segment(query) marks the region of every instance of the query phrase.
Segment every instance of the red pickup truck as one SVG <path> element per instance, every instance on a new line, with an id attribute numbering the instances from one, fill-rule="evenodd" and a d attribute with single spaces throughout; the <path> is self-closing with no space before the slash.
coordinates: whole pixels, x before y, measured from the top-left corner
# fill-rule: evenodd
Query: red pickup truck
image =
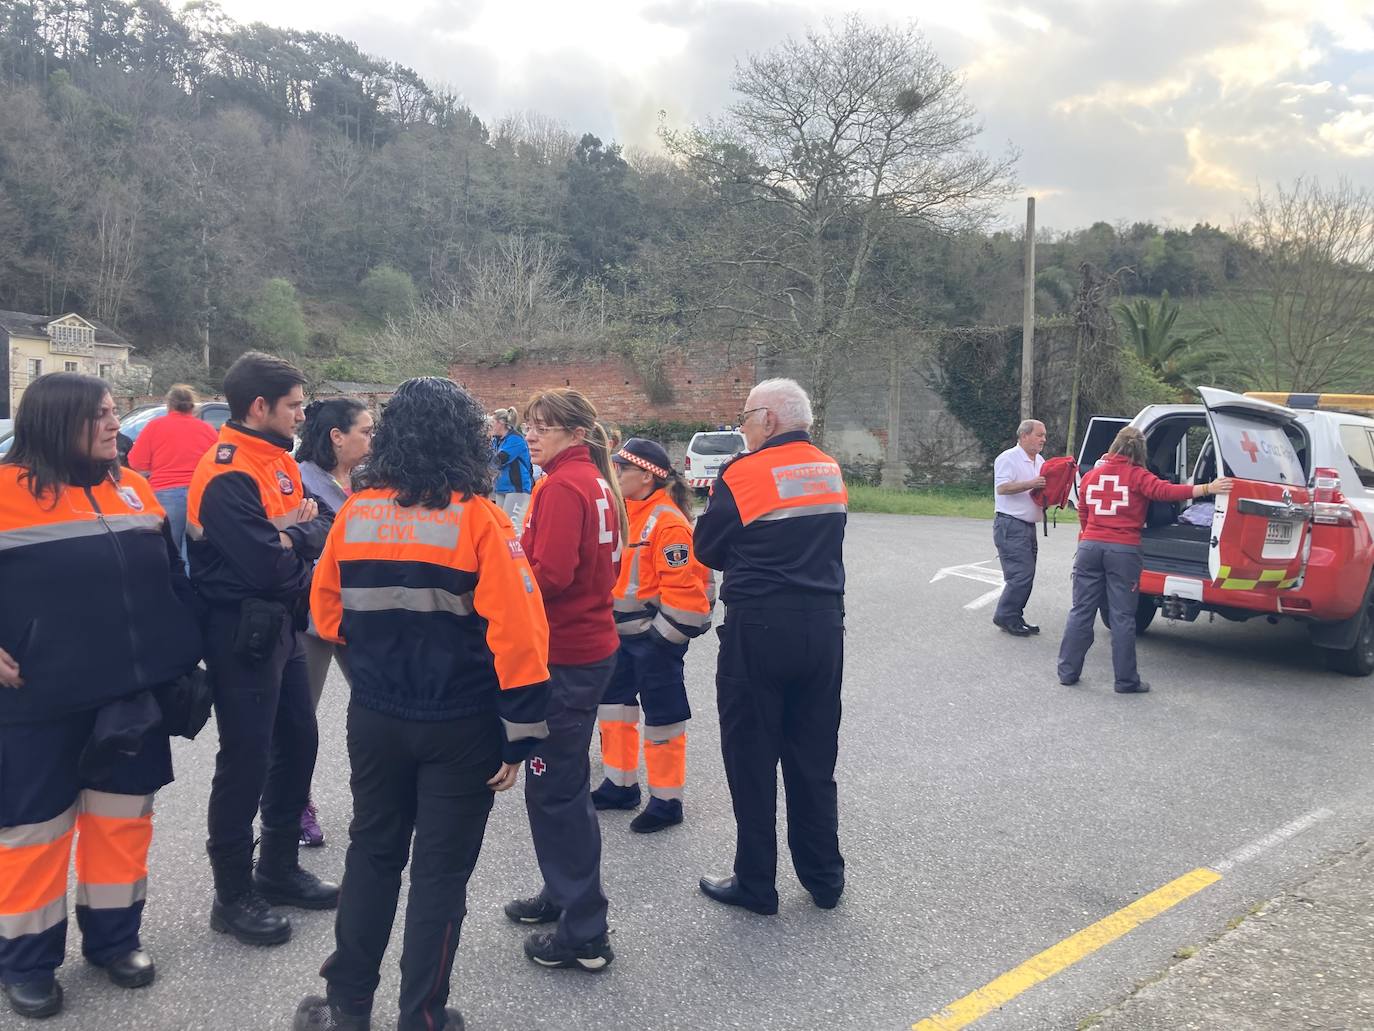
<path id="1" fill-rule="evenodd" d="M 1374 671 L 1374 418 L 1349 411 L 1323 410 L 1323 395 L 1286 395 L 1287 404 L 1211 388 L 1200 388 L 1202 404 L 1151 405 L 1131 419 L 1096 417 L 1090 422 L 1079 457 L 1080 469 L 1091 469 L 1122 425 L 1133 425 L 1145 434 L 1151 471 L 1175 483 L 1205 482 L 1220 474 L 1236 478 L 1233 494 L 1189 503 L 1152 505 L 1142 534 L 1143 568 L 1136 628 L 1142 633 L 1160 611 L 1167 618 L 1194 621 L 1203 610 L 1240 622 L 1258 616 L 1292 618 L 1307 624 L 1312 643 L 1324 652 L 1332 668 L 1362 677 Z M 1351 408 L 1362 399 L 1343 396 Z M 1366 410 L 1374 410 L 1374 398 L 1365 398 Z"/>

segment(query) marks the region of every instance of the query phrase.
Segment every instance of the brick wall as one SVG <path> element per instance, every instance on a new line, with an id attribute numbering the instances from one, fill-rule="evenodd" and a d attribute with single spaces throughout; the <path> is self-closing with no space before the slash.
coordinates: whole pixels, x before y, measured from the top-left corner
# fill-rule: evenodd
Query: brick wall
<path id="1" fill-rule="evenodd" d="M 641 376 L 620 356 L 596 355 L 534 354 L 500 365 L 453 363 L 449 374 L 490 409 L 511 406 L 520 408 L 531 395 L 544 388 L 570 386 L 586 394 L 606 421 L 631 424 L 651 420 L 714 424 L 733 422 L 755 380 L 755 363 L 752 356 L 717 345 L 692 346 L 688 355 L 674 355 L 665 360 L 664 377 L 671 386 L 672 399 L 662 403 L 650 402 Z"/>

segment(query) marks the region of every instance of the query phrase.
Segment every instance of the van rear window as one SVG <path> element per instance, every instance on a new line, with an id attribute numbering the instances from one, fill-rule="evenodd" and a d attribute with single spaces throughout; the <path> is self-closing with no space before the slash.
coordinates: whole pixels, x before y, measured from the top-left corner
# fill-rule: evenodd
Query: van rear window
<path id="1" fill-rule="evenodd" d="M 710 456 L 723 455 L 733 455 L 736 451 L 743 450 L 745 443 L 742 435 L 735 433 L 709 433 L 699 435 L 693 439 L 690 445 L 690 449 L 697 454 Z"/>
<path id="2" fill-rule="evenodd" d="M 1238 478 L 1288 484 L 1305 484 L 1306 476 L 1294 445 L 1281 426 L 1225 412 L 1213 412 L 1211 417 L 1228 473 Z"/>

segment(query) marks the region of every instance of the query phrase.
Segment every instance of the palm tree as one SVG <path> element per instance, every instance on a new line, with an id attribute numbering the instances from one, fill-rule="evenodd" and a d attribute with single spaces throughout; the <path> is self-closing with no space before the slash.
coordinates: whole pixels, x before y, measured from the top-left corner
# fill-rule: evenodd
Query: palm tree
<path id="1" fill-rule="evenodd" d="M 1137 298 L 1134 302 L 1117 304 L 1115 311 L 1123 332 L 1125 346 L 1131 349 L 1167 384 L 1180 390 L 1188 390 L 1213 369 L 1219 357 L 1216 349 L 1199 346 L 1219 334 L 1214 327 L 1187 334 L 1174 334 L 1173 328 L 1181 310 L 1178 304 L 1172 303 L 1166 290 L 1157 305 L 1147 298 Z"/>

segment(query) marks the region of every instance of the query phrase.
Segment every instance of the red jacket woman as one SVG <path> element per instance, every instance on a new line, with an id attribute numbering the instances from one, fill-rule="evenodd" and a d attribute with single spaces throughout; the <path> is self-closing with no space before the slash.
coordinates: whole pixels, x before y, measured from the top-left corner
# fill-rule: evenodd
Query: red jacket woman
<path id="1" fill-rule="evenodd" d="M 513 922 L 531 924 L 558 921 L 555 931 L 533 934 L 525 943 L 526 956 L 542 966 L 601 970 L 614 959 L 607 936 L 607 902 L 600 883 L 600 833 L 589 792 L 589 748 L 599 706 L 614 668 L 619 641 L 613 615 L 612 595 L 626 530 L 625 508 L 610 462 L 608 437 L 588 399 L 573 389 L 559 388 L 537 394 L 525 408 L 526 432 L 532 458 L 547 474 L 531 503 L 528 525 L 521 542 L 543 598 L 549 626 L 550 697 L 547 736 L 527 762 L 526 799 L 533 840 L 545 886 L 533 897 L 509 902 L 504 911 Z"/>
<path id="2" fill-rule="evenodd" d="M 1142 562 L 1140 530 L 1150 501 L 1177 501 L 1231 491 L 1231 480 L 1223 477 L 1208 484 L 1175 485 L 1160 479 L 1147 470 L 1147 444 L 1140 431 L 1130 426 L 1121 429 L 1110 447 L 1106 459 L 1082 478 L 1078 490 L 1081 533 L 1073 571 L 1073 601 L 1058 656 L 1059 683 L 1071 686 L 1079 681 L 1086 653 L 1093 643 L 1093 626 L 1098 612 L 1104 605 L 1110 622 L 1116 693 L 1144 693 L 1151 689 L 1138 675 L 1135 653 L 1135 619 Z"/>

